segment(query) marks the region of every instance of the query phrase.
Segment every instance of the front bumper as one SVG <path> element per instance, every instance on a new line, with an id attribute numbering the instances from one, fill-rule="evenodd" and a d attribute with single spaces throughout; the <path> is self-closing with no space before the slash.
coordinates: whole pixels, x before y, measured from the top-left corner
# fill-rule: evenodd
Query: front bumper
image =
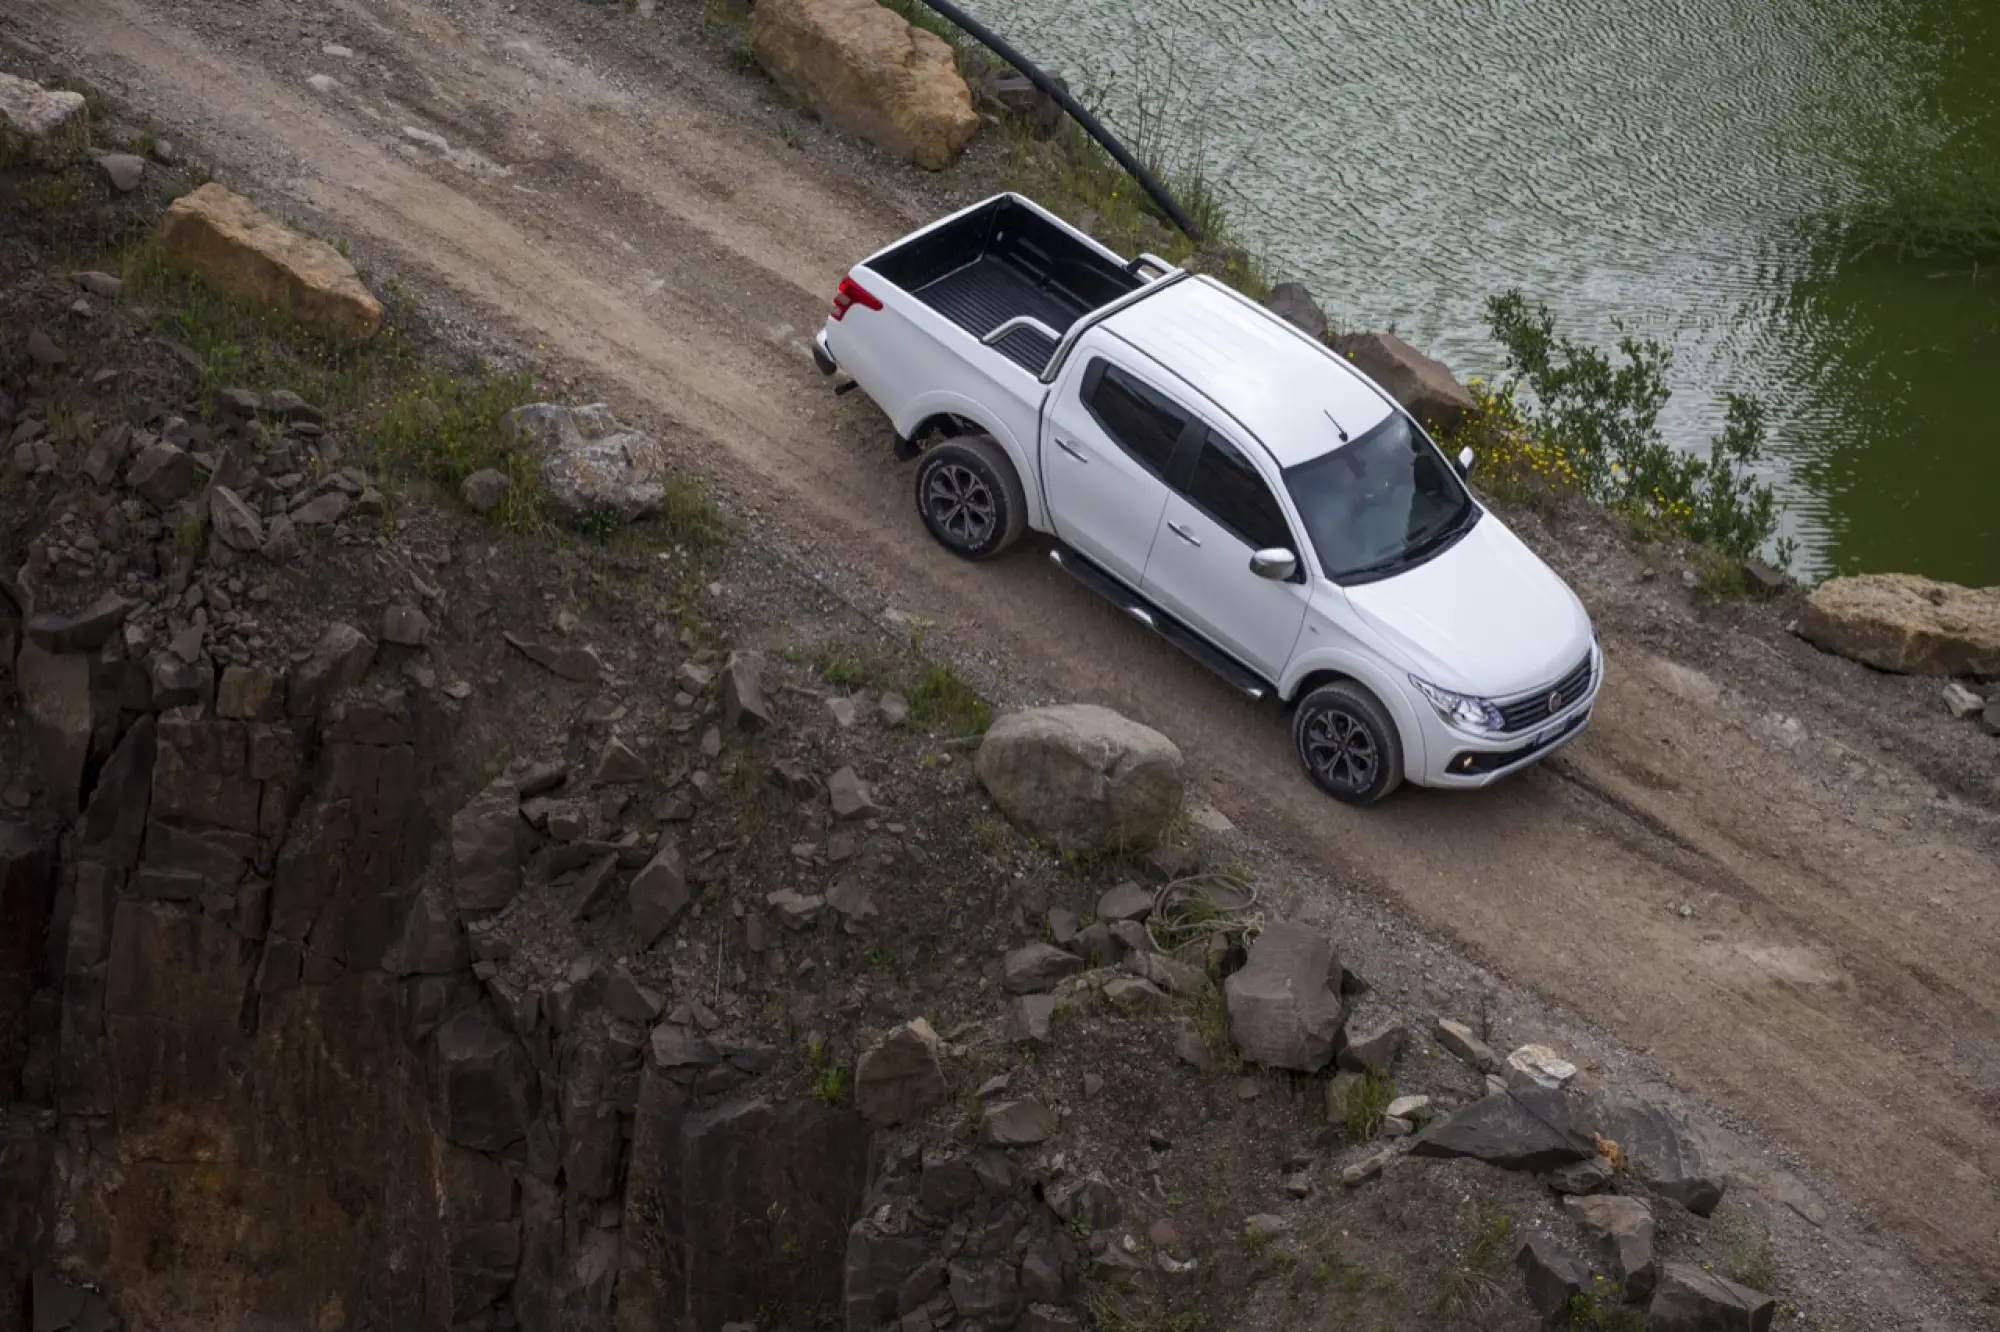
<path id="1" fill-rule="evenodd" d="M 1589 687 L 1570 708 L 1530 731 L 1491 735 L 1475 735 L 1447 725 L 1422 698 L 1414 699 L 1424 734 L 1425 770 L 1411 779 L 1422 786 L 1467 789 L 1485 787 L 1542 760 L 1576 740 L 1587 728 L 1604 680 L 1604 664 L 1601 652 L 1595 661 Z"/>

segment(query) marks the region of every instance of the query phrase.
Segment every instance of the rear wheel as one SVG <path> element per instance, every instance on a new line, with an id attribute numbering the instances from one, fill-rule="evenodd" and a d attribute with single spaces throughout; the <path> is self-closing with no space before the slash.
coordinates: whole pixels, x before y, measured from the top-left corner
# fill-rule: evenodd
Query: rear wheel
<path id="1" fill-rule="evenodd" d="M 1026 498 L 1020 479 L 999 444 L 988 436 L 969 435 L 951 438 L 927 450 L 916 467 L 915 498 L 926 527 L 937 541 L 965 559 L 982 560 L 996 556 L 1017 541 L 1026 527 Z"/>
<path id="2" fill-rule="evenodd" d="M 1402 784 L 1404 773 L 1400 736 L 1383 706 L 1368 690 L 1349 680 L 1319 687 L 1300 701 L 1294 717 L 1293 736 L 1298 757 L 1315 783 L 1334 798 L 1350 805 L 1369 805 L 1381 799 Z"/>

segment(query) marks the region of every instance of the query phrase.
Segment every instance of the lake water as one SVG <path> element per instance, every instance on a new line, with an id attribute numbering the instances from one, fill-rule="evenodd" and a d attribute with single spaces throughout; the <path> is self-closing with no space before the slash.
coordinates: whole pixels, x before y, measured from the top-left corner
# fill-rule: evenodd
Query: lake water
<path id="1" fill-rule="evenodd" d="M 1771 411 L 1770 463 L 1806 573 L 1908 570 L 1971 583 L 2000 583 L 2000 252 L 1911 259 L 1842 242 L 1846 220 L 1887 191 L 1886 176 L 1959 175 L 1942 143 L 2000 162 L 2000 0 L 1414 0 L 977 0 L 974 12 L 1103 105 L 1122 133 L 1165 119 L 1223 182 L 1243 239 L 1312 287 L 1342 325 L 1394 329 L 1469 377 L 1499 368 L 1482 313 L 1486 297 L 1513 286 L 1550 305 L 1562 331 L 1609 345 L 1621 329 L 1660 340 L 1674 355 L 1666 430 L 1675 443 L 1701 449 L 1720 424 L 1725 390 L 1757 394 Z"/>

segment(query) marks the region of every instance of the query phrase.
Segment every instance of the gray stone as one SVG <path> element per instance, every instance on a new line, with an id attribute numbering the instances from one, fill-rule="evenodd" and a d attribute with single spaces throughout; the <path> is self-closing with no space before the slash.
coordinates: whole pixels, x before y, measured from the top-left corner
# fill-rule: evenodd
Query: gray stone
<path id="1" fill-rule="evenodd" d="M 266 394 L 262 406 L 263 413 L 275 420 L 286 422 L 305 422 L 311 424 L 322 424 L 326 418 L 321 410 L 290 390 L 279 389 Z"/>
<path id="2" fill-rule="evenodd" d="M 1012 994 L 1028 994 L 1046 991 L 1065 978 L 1078 974 L 1085 969 L 1084 960 L 1071 953 L 1048 944 L 1035 943 L 1010 951 L 1003 960 L 1004 986 Z"/>
<path id="3" fill-rule="evenodd" d="M 888 726 L 899 727 L 906 723 L 909 715 L 909 704 L 904 696 L 895 692 L 884 692 L 879 701 L 878 707 L 884 721 Z"/>
<path id="4" fill-rule="evenodd" d="M 1529 1304 L 1546 1320 L 1552 1320 L 1591 1284 L 1588 1267 L 1558 1250 L 1546 1237 L 1531 1234 L 1516 1252 L 1516 1263 L 1523 1273 Z"/>
<path id="5" fill-rule="evenodd" d="M 614 738 L 607 743 L 593 777 L 598 784 L 618 784 L 644 781 L 650 772 L 645 760 L 620 739 Z"/>
<path id="6" fill-rule="evenodd" d="M 1153 894 L 1137 883 L 1128 881 L 1117 885 L 1100 896 L 1096 908 L 1097 918 L 1107 922 L 1144 919 L 1152 910 Z"/>
<path id="7" fill-rule="evenodd" d="M 113 188 L 120 193 L 129 193 L 139 188 L 143 184 L 146 167 L 145 159 L 131 154 L 111 153 L 98 156 L 97 161 Z"/>
<path id="8" fill-rule="evenodd" d="M 920 1199 L 926 1210 L 939 1217 L 948 1216 L 969 1205 L 975 1200 L 979 1187 L 978 1178 L 969 1161 L 962 1154 L 931 1148 L 924 1151 L 920 1187 Z"/>
<path id="9" fill-rule="evenodd" d="M 605 996 L 606 1007 L 614 1018 L 645 1026 L 657 1020 L 664 1006 L 664 1000 L 659 993 L 639 983 L 629 970 L 622 966 L 613 968 L 606 983 Z"/>
<path id="10" fill-rule="evenodd" d="M 30 164 L 47 169 L 62 169 L 82 157 L 89 147 L 89 113 L 85 96 L 70 90 L 48 90 L 26 79 L 0 73 L 0 156 L 22 155 Z"/>
<path id="11" fill-rule="evenodd" d="M 995 1102 L 984 1110 L 980 1130 L 980 1141 L 986 1145 L 1004 1147 L 1035 1145 L 1045 1141 L 1055 1130 L 1055 1116 L 1040 1101 L 1032 1098 Z"/>
<path id="12" fill-rule="evenodd" d="M 1427 1123 L 1431 1118 L 1433 1112 L 1431 1100 L 1428 1096 L 1420 1095 L 1401 1096 L 1392 1100 L 1385 1109 L 1385 1114 L 1415 1124 Z"/>
<path id="13" fill-rule="evenodd" d="M 1378 1014 L 1366 1019 L 1349 1023 L 1347 1041 L 1337 1054 L 1336 1063 L 1340 1069 L 1359 1072 L 1371 1072 L 1385 1076 L 1390 1073 L 1408 1038 L 1408 1028 L 1389 1014 Z"/>
<path id="14" fill-rule="evenodd" d="M 82 610 L 71 614 L 40 612 L 29 617 L 24 627 L 25 637 L 31 642 L 51 653 L 77 653 L 98 651 L 109 641 L 138 604 L 132 600 L 114 593 L 104 593 Z"/>
<path id="15" fill-rule="evenodd" d="M 1595 1156 L 1589 1160 L 1560 1167 L 1545 1174 L 1542 1181 L 1559 1194 L 1582 1196 L 1606 1192 L 1612 1187 L 1617 1172 L 1603 1156 Z"/>
<path id="16" fill-rule="evenodd" d="M 1212 1068 L 1213 1060 L 1207 1044 L 1191 1019 L 1182 1017 L 1176 1019 L 1174 1024 L 1173 1047 L 1175 1055 L 1180 1061 L 1200 1070 L 1206 1071 Z"/>
<path id="17" fill-rule="evenodd" d="M 828 778 L 827 787 L 834 817 L 842 821 L 852 821 L 880 816 L 882 810 L 874 802 L 869 788 L 860 780 L 853 766 L 843 766 Z"/>
<path id="18" fill-rule="evenodd" d="M 524 1140 L 541 1103 L 536 1076 L 517 1043 L 477 1005 L 444 1020 L 433 1035 L 433 1055 L 443 1131 L 451 1141 L 478 1151 L 501 1152 Z"/>
<path id="19" fill-rule="evenodd" d="M 1570 1196 L 1564 1199 L 1564 1208 L 1588 1237 L 1610 1254 L 1613 1270 L 1628 1301 L 1641 1301 L 1651 1294 L 1657 1281 L 1654 1245 L 1655 1223 L 1650 1209 L 1641 1201 L 1626 1196 Z"/>
<path id="20" fill-rule="evenodd" d="M 1128 972 L 1171 993 L 1185 997 L 1198 996 L 1210 987 L 1206 973 L 1191 965 L 1157 953 L 1136 951 L 1127 954 L 1123 964 Z"/>
<path id="21" fill-rule="evenodd" d="M 72 275 L 78 284 L 91 294 L 105 300 L 115 301 L 121 297 L 123 286 L 122 279 L 99 271 L 85 271 Z"/>
<path id="22" fill-rule="evenodd" d="M 1324 340 L 1329 330 L 1327 317 L 1308 289 L 1300 283 L 1287 281 L 1274 285 L 1263 303 L 1275 314 L 1296 326 L 1316 340 Z"/>
<path id="23" fill-rule="evenodd" d="M 690 898 L 681 855 L 678 846 L 668 843 L 661 848 L 634 877 L 628 889 L 632 928 L 636 946 L 642 951 L 650 949 L 688 906 Z"/>
<path id="24" fill-rule="evenodd" d="M 261 551 L 266 538 L 261 517 L 229 487 L 217 485 L 209 494 L 209 512 L 216 536 L 232 549 L 248 553 Z"/>
<path id="25" fill-rule="evenodd" d="M 261 552 L 264 558 L 274 564 L 285 564 L 297 560 L 303 552 L 302 543 L 290 518 L 281 515 L 272 519 L 266 526 L 266 540 Z"/>
<path id="26" fill-rule="evenodd" d="M 1531 1172 L 1551 1171 L 1592 1158 L 1596 1151 L 1589 1137 L 1573 1128 L 1569 1106 L 1562 1092 L 1530 1086 L 1477 1100 L 1437 1123 L 1416 1138 L 1411 1153 L 1425 1157 L 1470 1157 L 1504 1169 Z"/>
<path id="27" fill-rule="evenodd" d="M 1776 1302 L 1771 1296 L 1715 1275 L 1697 1266 L 1669 1263 L 1662 1270 L 1655 1295 L 1644 1325 L 1645 1332 L 1769 1332 L 1775 1316 Z"/>
<path id="28" fill-rule="evenodd" d="M 1530 1044 L 1516 1049 L 1506 1058 L 1503 1076 L 1511 1088 L 1533 1085 L 1554 1089 L 1564 1087 L 1575 1078 L 1578 1071 L 1574 1064 L 1562 1058 L 1548 1046 Z"/>
<path id="29" fill-rule="evenodd" d="M 462 911 L 486 913 L 504 911 L 521 889 L 520 840 L 522 833 L 517 792 L 512 785 L 498 780 L 453 816 L 451 827 L 454 901 Z"/>
<path id="30" fill-rule="evenodd" d="M 1060 946 L 1068 947 L 1078 936 L 1078 921 L 1075 913 L 1065 908 L 1051 907 L 1047 913 L 1047 920 L 1053 942 Z"/>
<path id="31" fill-rule="evenodd" d="M 666 499 L 669 470 L 666 454 L 657 439 L 619 423 L 604 403 L 572 407 L 542 402 L 517 408 L 506 419 L 512 445 L 534 458 L 541 472 L 546 499 L 555 513 L 574 519 L 609 514 L 630 522 L 656 511 Z"/>
<path id="32" fill-rule="evenodd" d="M 429 620 L 417 607 L 404 603 L 390 605 L 384 612 L 381 640 L 397 646 L 420 648 L 426 646 L 432 626 Z"/>
<path id="33" fill-rule="evenodd" d="M 332 695 L 361 682 L 374 660 L 375 644 L 359 631 L 346 624 L 335 622 L 325 628 L 310 657 L 292 674 L 287 699 L 287 711 L 295 719 L 316 717 Z"/>
<path id="34" fill-rule="evenodd" d="M 759 653 L 732 651 L 726 661 L 720 678 L 725 715 L 730 725 L 743 730 L 767 729 L 773 722 L 773 717 L 763 689 L 764 658 Z"/>
<path id="35" fill-rule="evenodd" d="M 1416 350 L 1394 334 L 1358 333 L 1335 337 L 1333 347 L 1411 413 L 1434 437 L 1448 434 L 1478 407 L 1475 399 L 1443 363 Z"/>
<path id="36" fill-rule="evenodd" d="M 1943 686 L 1943 698 L 1948 712 L 1955 718 L 1964 719 L 1974 717 L 1984 709 L 1986 701 L 1980 694 L 1955 680 L 1951 680 Z"/>
<path id="37" fill-rule="evenodd" d="M 1595 1095 L 1578 1116 L 1579 1126 L 1619 1145 L 1626 1172 L 1656 1193 L 1700 1216 L 1710 1216 L 1721 1200 L 1726 1186 L 1725 1176 L 1696 1136 L 1685 1113 L 1615 1088 Z"/>
<path id="38" fill-rule="evenodd" d="M 1037 1244 L 1030 1247 L 1022 1259 L 1020 1266 L 1020 1284 L 1024 1298 L 1034 1304 L 1060 1304 L 1067 1298 L 1066 1279 L 1061 1261 L 1049 1244 Z"/>
<path id="39" fill-rule="evenodd" d="M 155 507 L 164 509 L 186 498 L 193 490 L 196 478 L 195 460 L 188 454 L 168 443 L 156 442 L 142 449 L 126 472 L 126 484 Z"/>
<path id="40" fill-rule="evenodd" d="M 78 653 L 48 653 L 31 640 L 20 645 L 14 663 L 14 686 L 27 722 L 27 736 L 40 778 L 63 818 L 72 819 L 78 814 L 82 795 L 82 777 L 90 751 L 96 713 L 91 685 L 91 657 Z"/>
<path id="41" fill-rule="evenodd" d="M 603 677 L 603 663 L 594 650 L 586 645 L 550 645 L 524 640 L 509 632 L 503 634 L 503 639 L 531 660 L 560 677 L 576 683 L 595 684 Z"/>
<path id="42" fill-rule="evenodd" d="M 1316 931 L 1293 923 L 1278 921 L 1266 925 L 1251 947 L 1245 967 L 1229 977 L 1224 986 L 1233 1037 L 1245 1060 L 1303 1072 L 1317 1072 L 1330 1060 L 1343 1015 L 1341 1000 L 1328 986 L 1327 979 L 1340 973 L 1330 941 Z"/>
<path id="43" fill-rule="evenodd" d="M 1103 992 L 1107 1000 L 1115 1007 L 1126 1010 L 1136 1010 L 1148 1008 L 1164 1003 L 1167 994 L 1149 981 L 1135 977 L 1118 977 L 1104 983 Z"/>
<path id="44" fill-rule="evenodd" d="M 505 473 L 492 469 L 482 469 L 469 474 L 460 485 L 460 499 L 477 514 L 489 514 L 505 500 L 510 483 Z"/>
<path id="45" fill-rule="evenodd" d="M 255 667 L 231 665 L 222 672 L 218 687 L 215 707 L 218 717 L 252 721 L 274 721 L 282 712 L 282 680 L 272 673 Z"/>
<path id="46" fill-rule="evenodd" d="M 2000 697 L 1996 697 L 1987 703 L 1980 718 L 1980 726 L 1984 733 L 1990 736 L 2000 737 Z"/>
<path id="47" fill-rule="evenodd" d="M 926 1021 L 917 1017 L 896 1028 L 862 1054 L 856 1064 L 854 1087 L 856 1109 L 871 1123 L 888 1126 L 916 1120 L 949 1097 L 949 1087 L 941 1063 L 942 1043 Z"/>
<path id="48" fill-rule="evenodd" d="M 351 502 L 348 496 L 338 490 L 329 490 L 291 509 L 289 515 L 292 522 L 299 526 L 328 526 L 338 522 L 345 514 Z"/>
<path id="49" fill-rule="evenodd" d="M 1439 1018 L 1434 1027 L 1435 1038 L 1451 1053 L 1479 1072 L 1498 1072 L 1502 1066 L 1495 1053 L 1464 1024 L 1454 1020 Z"/>
<path id="50" fill-rule="evenodd" d="M 1048 1039 L 1057 1003 L 1055 997 L 1044 994 L 1029 994 L 1016 997 L 1008 1002 L 1009 1025 L 1008 1030 L 1009 1039 L 1017 1043 L 1041 1043 Z"/>
<path id="51" fill-rule="evenodd" d="M 1002 717 L 987 732 L 976 755 L 975 769 L 980 782 L 1006 815 L 1062 849 L 1076 851 L 1116 851 L 1150 846 L 1179 812 L 1184 793 L 1180 751 L 1161 734 L 1103 708 L 1088 704 L 1023 711 Z"/>
<path id="52" fill-rule="evenodd" d="M 605 854 L 598 857 L 582 870 L 570 894 L 569 918 L 575 921 L 589 920 L 599 915 L 612 903 L 619 882 L 615 873 L 617 858 L 615 854 Z"/>

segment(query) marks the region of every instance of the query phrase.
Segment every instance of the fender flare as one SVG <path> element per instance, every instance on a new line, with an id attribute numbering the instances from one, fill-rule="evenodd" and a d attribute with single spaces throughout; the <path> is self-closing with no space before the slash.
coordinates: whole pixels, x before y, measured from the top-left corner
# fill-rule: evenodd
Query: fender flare
<path id="1" fill-rule="evenodd" d="M 893 426 L 898 436 L 909 440 L 924 422 L 942 415 L 956 416 L 971 422 L 997 442 L 1015 469 L 1027 501 L 1027 525 L 1037 531 L 1047 531 L 1040 480 L 1033 453 L 1009 430 L 998 424 L 993 416 L 975 400 L 949 390 L 936 390 L 921 394 L 905 403 L 894 417 Z"/>
<path id="2" fill-rule="evenodd" d="M 1407 772 L 1427 772 L 1427 745 L 1425 729 L 1406 691 L 1389 673 L 1379 660 L 1338 649 L 1326 649 L 1301 657 L 1289 664 L 1279 692 L 1287 704 L 1298 703 L 1304 683 L 1313 675 L 1328 672 L 1348 678 L 1368 689 L 1388 712 L 1398 729 Z"/>

